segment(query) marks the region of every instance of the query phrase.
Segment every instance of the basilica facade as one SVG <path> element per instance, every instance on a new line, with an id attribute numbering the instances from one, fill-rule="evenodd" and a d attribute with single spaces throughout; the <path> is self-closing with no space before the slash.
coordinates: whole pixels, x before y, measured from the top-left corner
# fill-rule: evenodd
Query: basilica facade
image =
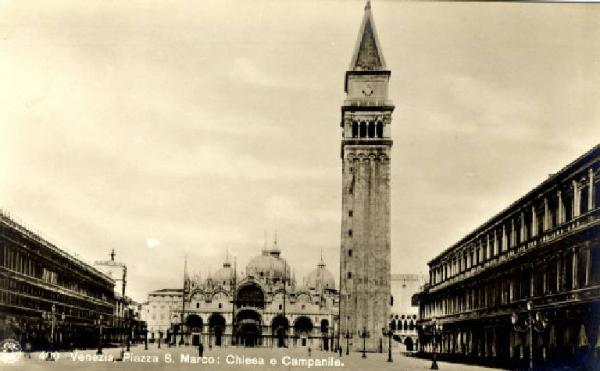
<path id="1" fill-rule="evenodd" d="M 196 274 L 189 275 L 185 272 L 183 295 L 179 294 L 167 309 L 170 325 L 159 327 L 153 332 L 152 314 L 161 309 L 161 303 L 150 300 L 145 306 L 150 338 L 155 339 L 161 338 L 167 343 L 203 344 L 210 347 L 236 345 L 244 346 L 285 347 L 305 346 L 315 349 L 331 350 L 338 346 L 334 341 L 334 323 L 337 319 L 339 305 L 334 276 L 327 268 L 322 258 L 301 284 L 297 283 L 289 264 L 281 255 L 281 251 L 275 242 L 271 248 L 265 248 L 246 265 L 243 275 L 238 273 L 237 267 L 227 258 L 221 267 L 213 273 L 203 278 Z"/>

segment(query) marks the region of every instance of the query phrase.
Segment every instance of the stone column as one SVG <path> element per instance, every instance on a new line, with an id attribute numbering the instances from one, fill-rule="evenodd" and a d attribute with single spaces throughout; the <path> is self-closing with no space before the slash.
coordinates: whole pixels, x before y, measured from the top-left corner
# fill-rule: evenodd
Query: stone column
<path id="1" fill-rule="evenodd" d="M 581 204 L 580 199 L 581 195 L 577 180 L 573 180 L 572 182 L 573 188 L 573 218 L 575 218 L 579 216 L 581 212 Z"/>
<path id="2" fill-rule="evenodd" d="M 559 257 L 557 260 L 557 279 L 556 284 L 557 292 L 561 292 L 562 290 L 562 257 Z"/>
<path id="3" fill-rule="evenodd" d="M 470 249 L 467 254 L 467 264 L 466 269 L 470 269 L 473 265 L 473 256 L 474 254 L 472 249 Z"/>
<path id="4" fill-rule="evenodd" d="M 595 207 L 594 196 L 594 172 L 593 168 L 590 168 L 588 172 L 589 185 L 588 190 L 588 211 L 591 210 Z"/>
<path id="5" fill-rule="evenodd" d="M 578 281 L 578 252 L 576 248 L 572 248 L 571 252 L 572 256 L 572 287 L 573 289 L 577 289 L 579 284 Z"/>
<path id="6" fill-rule="evenodd" d="M 494 248 L 494 256 L 496 256 L 500 255 L 500 251 L 502 250 L 502 247 L 499 242 L 498 235 L 496 228 L 494 228 L 494 234 L 493 238 Z"/>
<path id="7" fill-rule="evenodd" d="M 489 357 L 489 336 L 487 328 L 481 328 L 480 333 L 479 331 L 480 348 L 480 352 L 479 350 L 480 357 L 486 358 Z"/>
<path id="8" fill-rule="evenodd" d="M 530 268 L 530 295 L 528 296 L 533 297 L 534 295 L 534 287 L 535 277 L 533 264 Z"/>
<path id="9" fill-rule="evenodd" d="M 562 194 L 560 190 L 558 192 L 557 190 L 558 208 L 557 223 L 560 224 L 564 223 L 565 219 L 564 208 L 564 204 L 562 198 Z"/>
<path id="10" fill-rule="evenodd" d="M 585 265 L 585 286 L 589 286 L 591 277 L 591 243 L 592 242 L 588 241 L 585 244 L 585 260 L 586 258 Z"/>
<path id="11" fill-rule="evenodd" d="M 473 332 L 472 330 L 468 330 L 467 341 L 467 353 L 469 356 L 473 354 Z"/>
<path id="12" fill-rule="evenodd" d="M 531 232 L 531 235 L 532 237 L 537 236 L 538 232 L 537 229 L 537 216 L 535 208 L 535 206 L 532 206 L 531 212 L 532 212 Z"/>
<path id="13" fill-rule="evenodd" d="M 545 231 L 549 229 L 550 229 L 550 220 L 551 222 L 549 215 L 549 206 L 548 199 L 546 198 L 544 198 L 544 210 L 543 229 Z"/>
<path id="14" fill-rule="evenodd" d="M 511 218 L 511 226 L 510 239 L 512 247 L 514 247 L 517 245 L 516 236 L 516 232 L 514 218 Z"/>
<path id="15" fill-rule="evenodd" d="M 527 240 L 526 232 L 525 215 L 525 214 L 522 210 L 521 213 L 521 227 L 520 225 L 521 233 L 521 242 L 523 242 Z"/>
<path id="16" fill-rule="evenodd" d="M 500 252 L 508 250 L 508 240 L 507 235 L 506 226 L 503 222 L 502 228 L 501 243 L 500 248 Z"/>
<path id="17" fill-rule="evenodd" d="M 542 269 L 544 269 L 542 276 L 542 281 L 543 279 L 542 286 L 542 293 L 544 294 L 546 293 L 548 288 L 547 287 L 547 266 L 546 266 Z"/>
<path id="18" fill-rule="evenodd" d="M 497 355 L 497 327 L 493 327 L 492 332 L 492 352 L 491 356 L 494 357 L 498 356 Z"/>

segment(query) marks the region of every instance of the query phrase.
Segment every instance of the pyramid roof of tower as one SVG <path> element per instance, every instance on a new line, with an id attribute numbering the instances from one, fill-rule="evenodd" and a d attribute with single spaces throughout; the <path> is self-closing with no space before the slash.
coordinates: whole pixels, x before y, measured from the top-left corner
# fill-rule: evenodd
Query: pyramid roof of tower
<path id="1" fill-rule="evenodd" d="M 386 66 L 375 25 L 371 8 L 370 1 L 367 1 L 364 11 L 364 13 L 359 32 L 349 69 L 351 71 L 386 70 Z"/>

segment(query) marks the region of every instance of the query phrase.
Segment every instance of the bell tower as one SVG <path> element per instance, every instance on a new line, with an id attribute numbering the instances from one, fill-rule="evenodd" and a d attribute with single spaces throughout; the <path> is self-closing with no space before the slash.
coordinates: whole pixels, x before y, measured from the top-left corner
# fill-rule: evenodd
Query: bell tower
<path id="1" fill-rule="evenodd" d="M 382 347 L 387 350 L 387 341 L 383 340 L 382 328 L 388 328 L 391 299 L 390 288 L 390 251 L 391 247 L 390 226 L 390 154 L 393 142 L 391 138 L 391 116 L 395 106 L 388 98 L 388 86 L 391 72 L 387 69 L 373 19 L 370 2 L 367 0 L 356 44 L 344 85 L 346 97 L 341 108 L 341 125 L 343 132 L 341 147 L 342 169 L 342 208 L 340 266 L 340 338 L 351 335 L 352 349 L 356 351 L 362 350 L 363 343 L 362 334 L 366 332 L 366 351 L 379 351 Z"/>

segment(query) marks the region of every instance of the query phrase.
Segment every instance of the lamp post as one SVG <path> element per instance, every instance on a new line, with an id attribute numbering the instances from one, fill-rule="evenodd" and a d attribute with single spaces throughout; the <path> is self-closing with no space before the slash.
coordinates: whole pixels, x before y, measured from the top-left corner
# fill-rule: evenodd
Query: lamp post
<path id="1" fill-rule="evenodd" d="M 362 358 L 367 358 L 366 355 L 366 338 L 370 337 L 370 333 L 366 330 L 366 327 L 363 327 L 363 331 L 358 333 L 360 334 L 359 335 L 363 340 Z"/>
<path id="2" fill-rule="evenodd" d="M 127 327 L 128 333 L 126 339 L 126 351 L 129 352 L 130 352 L 131 335 L 132 331 L 131 321 L 128 317 L 127 322 Z"/>
<path id="3" fill-rule="evenodd" d="M 147 328 L 144 328 L 144 344 L 145 350 L 148 350 L 148 332 Z"/>
<path id="4" fill-rule="evenodd" d="M 514 311 L 511 316 L 511 322 L 515 331 L 524 334 L 529 332 L 529 369 L 533 371 L 533 337 L 534 331 L 538 333 L 543 333 L 548 325 L 548 319 L 537 311 L 534 316 L 534 314 L 532 301 L 528 301 L 526 305 L 527 313 L 527 317 L 521 321 L 519 315 Z"/>
<path id="5" fill-rule="evenodd" d="M 50 322 L 51 331 L 50 336 L 50 346 L 47 354 L 46 361 L 54 361 L 53 353 L 55 349 L 55 337 L 56 315 L 56 306 L 53 304 L 51 308 L 51 312 L 42 312 L 42 319 L 46 322 Z M 64 311 L 61 315 L 61 323 L 64 323 L 66 317 Z"/>
<path id="6" fill-rule="evenodd" d="M 103 316 L 101 313 L 99 316 L 94 322 L 98 327 L 98 348 L 96 354 L 99 355 L 103 354 L 102 345 L 102 334 L 103 320 Z"/>
<path id="7" fill-rule="evenodd" d="M 392 357 L 392 343 L 391 341 L 393 333 L 391 327 L 387 329 L 384 326 L 382 329 L 382 333 L 383 335 L 388 337 L 388 358 L 387 362 L 393 362 Z"/>
<path id="8" fill-rule="evenodd" d="M 161 348 L 161 344 L 162 336 L 163 335 L 162 330 L 159 330 L 158 348 L 160 349 Z"/>
<path id="9" fill-rule="evenodd" d="M 443 325 L 436 322 L 438 321 L 434 319 L 433 322 L 432 326 L 433 346 L 432 363 L 430 369 L 436 370 L 439 368 L 437 362 L 437 333 L 442 331 L 443 329 Z"/>
<path id="10" fill-rule="evenodd" d="M 181 337 L 179 342 L 179 346 L 185 345 L 184 344 L 184 324 L 182 321 L 180 327 Z"/>
<path id="11" fill-rule="evenodd" d="M 346 355 L 349 355 L 349 340 L 351 336 L 350 335 L 349 331 L 347 330 L 345 335 L 346 341 Z"/>

